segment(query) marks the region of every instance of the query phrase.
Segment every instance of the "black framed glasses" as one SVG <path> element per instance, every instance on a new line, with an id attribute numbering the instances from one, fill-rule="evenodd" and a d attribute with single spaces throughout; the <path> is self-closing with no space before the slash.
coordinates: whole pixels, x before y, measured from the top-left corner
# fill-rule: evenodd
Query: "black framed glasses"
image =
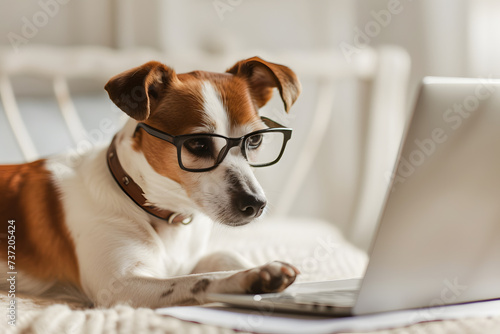
<path id="1" fill-rule="evenodd" d="M 224 159 L 232 147 L 240 147 L 242 154 L 252 167 L 263 167 L 272 165 L 278 162 L 282 156 L 288 141 L 291 137 L 292 129 L 283 126 L 265 117 L 261 117 L 262 121 L 270 128 L 260 130 L 250 133 L 238 138 L 229 138 L 221 135 L 208 133 L 190 134 L 174 136 L 152 127 L 144 123 L 138 123 L 135 132 L 142 127 L 148 134 L 168 142 L 176 146 L 179 166 L 184 170 L 191 172 L 205 172 L 215 169 Z"/>

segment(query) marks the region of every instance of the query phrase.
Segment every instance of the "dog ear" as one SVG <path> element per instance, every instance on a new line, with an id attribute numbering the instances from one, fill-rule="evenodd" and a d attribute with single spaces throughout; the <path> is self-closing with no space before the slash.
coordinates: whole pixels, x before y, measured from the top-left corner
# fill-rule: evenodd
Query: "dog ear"
<path id="1" fill-rule="evenodd" d="M 245 78 L 250 86 L 251 94 L 254 100 L 259 108 L 265 105 L 272 97 L 272 88 L 277 87 L 287 112 L 296 100 L 301 92 L 301 85 L 293 71 L 289 68 L 285 66 L 265 61 L 258 57 L 254 57 L 240 61 L 225 72 Z"/>
<path id="2" fill-rule="evenodd" d="M 140 66 L 129 70 L 112 77 L 107 83 L 104 88 L 108 93 L 111 100 L 122 110 L 131 117 L 139 121 L 143 121 L 149 118 L 150 114 L 155 108 L 158 102 L 168 86 L 176 76 L 174 70 L 156 61 L 152 61 Z"/>

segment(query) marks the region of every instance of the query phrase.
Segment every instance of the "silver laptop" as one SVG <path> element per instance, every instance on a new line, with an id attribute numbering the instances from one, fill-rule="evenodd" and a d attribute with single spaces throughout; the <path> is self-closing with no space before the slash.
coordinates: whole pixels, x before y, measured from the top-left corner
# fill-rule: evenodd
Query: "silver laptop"
<path id="1" fill-rule="evenodd" d="M 381 213 L 377 232 L 372 243 L 369 263 L 363 279 L 295 284 L 282 293 L 255 295 L 211 295 L 211 299 L 235 306 L 263 309 L 338 315 L 358 315 L 390 311 L 463 303 L 500 298 L 500 80 L 428 77 L 424 79 L 405 137 Z"/>

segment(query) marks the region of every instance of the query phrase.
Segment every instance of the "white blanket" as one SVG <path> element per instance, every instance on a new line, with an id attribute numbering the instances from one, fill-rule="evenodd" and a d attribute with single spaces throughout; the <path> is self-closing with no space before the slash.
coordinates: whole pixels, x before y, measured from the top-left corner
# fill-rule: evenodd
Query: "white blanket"
<path id="1" fill-rule="evenodd" d="M 292 262 L 302 271 L 299 281 L 311 281 L 354 277 L 361 276 L 367 263 L 366 255 L 345 241 L 337 229 L 330 224 L 310 219 L 282 219 L 280 220 L 266 220 L 247 226 L 237 228 L 215 227 L 210 248 L 237 251 L 257 264 L 261 264 L 276 259 Z M 154 310 L 142 308 L 136 309 L 124 305 L 106 309 L 85 309 L 83 305 L 63 303 L 17 296 L 17 318 L 16 327 L 9 326 L 5 317 L 0 322 L 0 333 L 66 333 L 70 334 L 89 333 L 207 333 L 233 333 L 233 329 L 228 329 L 183 321 L 178 319 L 159 315 Z M 452 334 L 461 333 L 500 333 L 500 316 L 495 316 L 422 323 L 403 328 L 389 329 L 372 333 L 401 334 L 424 333 Z M 7 296 L 1 295 L 2 305 L 7 308 Z"/>

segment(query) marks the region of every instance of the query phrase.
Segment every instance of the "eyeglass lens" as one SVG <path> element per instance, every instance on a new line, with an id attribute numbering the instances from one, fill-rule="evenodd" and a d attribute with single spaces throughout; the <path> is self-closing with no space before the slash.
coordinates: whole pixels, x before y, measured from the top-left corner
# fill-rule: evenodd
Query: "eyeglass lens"
<path id="1" fill-rule="evenodd" d="M 201 136 L 191 137 L 183 142 L 181 150 L 181 162 L 184 167 L 192 170 L 211 168 L 217 164 L 220 156 L 226 147 L 227 143 L 227 139 L 220 137 L 199 135 Z M 247 159 L 250 164 L 256 166 L 269 164 L 274 162 L 279 156 L 282 150 L 284 139 L 283 133 L 279 132 L 268 132 L 255 134 L 247 137 L 243 144 Z"/>

